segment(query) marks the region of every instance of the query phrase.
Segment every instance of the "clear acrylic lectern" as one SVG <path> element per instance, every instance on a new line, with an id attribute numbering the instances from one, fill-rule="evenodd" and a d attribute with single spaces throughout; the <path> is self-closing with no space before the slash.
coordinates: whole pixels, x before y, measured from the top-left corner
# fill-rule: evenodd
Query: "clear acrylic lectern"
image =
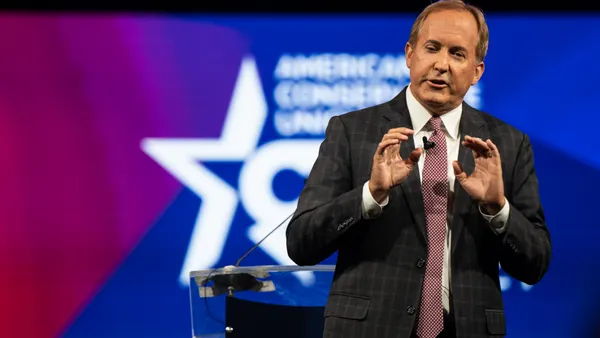
<path id="1" fill-rule="evenodd" d="M 266 337 L 305 338 L 322 337 L 324 307 L 326 303 L 334 272 L 335 265 L 318 265 L 309 267 L 289 266 L 263 266 L 231 267 L 190 272 L 190 302 L 192 326 L 192 334 L 194 338 L 206 337 L 241 338 L 252 337 L 261 338 Z"/>

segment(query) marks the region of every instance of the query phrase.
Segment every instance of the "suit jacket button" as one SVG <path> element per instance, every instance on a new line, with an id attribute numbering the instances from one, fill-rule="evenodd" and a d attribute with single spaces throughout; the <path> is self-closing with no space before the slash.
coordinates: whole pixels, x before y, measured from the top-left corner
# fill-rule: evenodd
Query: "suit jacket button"
<path id="1" fill-rule="evenodd" d="M 407 308 L 407 312 L 409 315 L 413 315 L 415 312 L 415 307 L 413 306 L 408 306 Z"/>
<path id="2" fill-rule="evenodd" d="M 419 259 L 416 264 L 416 265 L 418 268 L 422 268 L 425 264 L 426 262 L 423 258 L 419 258 Z"/>

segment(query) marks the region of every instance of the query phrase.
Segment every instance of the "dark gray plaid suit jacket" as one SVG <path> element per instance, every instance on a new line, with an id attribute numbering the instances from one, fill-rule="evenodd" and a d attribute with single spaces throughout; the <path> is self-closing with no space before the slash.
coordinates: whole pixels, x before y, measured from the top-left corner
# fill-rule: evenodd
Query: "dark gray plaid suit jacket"
<path id="1" fill-rule="evenodd" d="M 297 209 L 287 228 L 287 245 L 289 256 L 299 265 L 316 265 L 338 250 L 336 269 L 325 311 L 324 337 L 364 338 L 410 337 L 417 318 L 425 260 L 427 253 L 425 217 L 419 175 L 416 168 L 408 179 L 391 191 L 389 203 L 380 217 L 371 220 L 363 219 L 361 213 L 363 184 L 369 179 L 373 155 L 384 133 L 395 127 L 412 127 L 406 104 L 406 87 L 398 96 L 384 104 L 334 117 L 330 121 L 316 161 L 299 199 Z M 506 230 L 501 236 L 494 233 L 480 214 L 477 206 L 456 181 L 453 212 L 451 278 L 452 307 L 458 337 L 497 337 L 505 335 L 506 329 L 503 303 L 499 281 L 499 262 L 505 272 L 517 279 L 529 284 L 537 283 L 547 271 L 551 255 L 551 241 L 540 202 L 531 146 L 527 136 L 509 125 L 464 103 L 460 126 L 461 136 L 470 135 L 484 139 L 490 138 L 497 146 L 501 155 L 506 197 L 510 204 L 510 214 Z M 461 145 L 458 159 L 469 175 L 475 166 L 472 152 Z M 405 158 L 414 147 L 412 140 L 401 145 L 401 155 Z"/>

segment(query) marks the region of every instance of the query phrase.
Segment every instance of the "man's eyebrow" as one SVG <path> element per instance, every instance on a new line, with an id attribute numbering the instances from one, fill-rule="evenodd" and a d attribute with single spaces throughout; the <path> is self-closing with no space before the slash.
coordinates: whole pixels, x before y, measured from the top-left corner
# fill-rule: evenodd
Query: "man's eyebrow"
<path id="1" fill-rule="evenodd" d="M 467 52 L 467 49 L 465 47 L 458 45 L 457 46 L 453 46 L 449 49 L 457 51 L 462 51 Z"/>
<path id="2" fill-rule="evenodd" d="M 451 50 L 468 52 L 467 51 L 469 50 L 463 46 L 459 45 L 455 45 L 450 47 Z M 440 41 L 432 39 L 429 39 L 425 41 L 425 44 L 432 44 L 438 47 L 442 45 L 442 44 Z"/>
<path id="3" fill-rule="evenodd" d="M 431 39 L 428 40 L 424 42 L 427 44 L 428 43 L 433 44 L 437 46 L 441 46 L 441 43 L 439 41 Z"/>

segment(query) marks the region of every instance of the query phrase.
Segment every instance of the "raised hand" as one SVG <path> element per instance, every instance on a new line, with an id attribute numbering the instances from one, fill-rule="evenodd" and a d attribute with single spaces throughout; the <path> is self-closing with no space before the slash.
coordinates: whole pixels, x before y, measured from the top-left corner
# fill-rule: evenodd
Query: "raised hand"
<path id="1" fill-rule="evenodd" d="M 470 136 L 466 136 L 462 144 L 472 150 L 475 161 L 475 167 L 473 172 L 469 176 L 464 172 L 458 161 L 453 161 L 453 167 L 456 178 L 471 198 L 479 202 L 486 213 L 493 215 L 497 213 L 501 210 L 505 203 L 504 188 L 500 155 L 498 149 L 494 143 L 489 139 L 485 141 L 479 138 L 474 138 Z"/>
<path id="2" fill-rule="evenodd" d="M 406 179 L 417 163 L 422 153 L 422 149 L 418 148 L 412 151 L 406 160 L 400 156 L 400 148 L 401 142 L 406 141 L 415 132 L 407 128 L 395 128 L 389 130 L 383 137 L 374 155 L 369 186 L 370 191 L 376 201 L 380 203 L 384 201 L 393 187 L 401 183 Z"/>

